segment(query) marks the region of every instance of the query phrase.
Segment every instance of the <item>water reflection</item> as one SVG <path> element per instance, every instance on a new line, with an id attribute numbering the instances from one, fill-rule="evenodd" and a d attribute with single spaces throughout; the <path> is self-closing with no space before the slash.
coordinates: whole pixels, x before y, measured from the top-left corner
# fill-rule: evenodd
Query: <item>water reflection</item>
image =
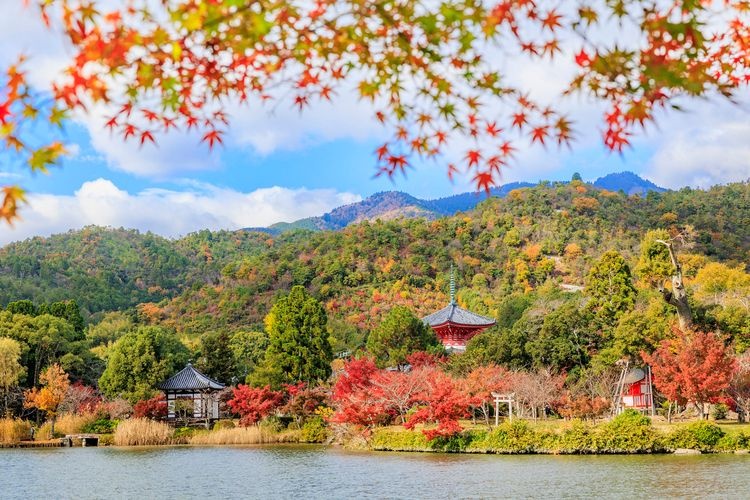
<path id="1" fill-rule="evenodd" d="M 699 456 L 516 456 L 354 452 L 332 448 L 287 445 L 282 446 L 228 447 L 112 448 L 13 450 L 0 450 L 0 498 L 161 498 L 169 496 L 180 498 L 218 497 L 237 498 L 520 498 L 587 498 L 680 497 L 723 498 L 747 494 L 750 490 L 749 457 L 730 455 Z"/>

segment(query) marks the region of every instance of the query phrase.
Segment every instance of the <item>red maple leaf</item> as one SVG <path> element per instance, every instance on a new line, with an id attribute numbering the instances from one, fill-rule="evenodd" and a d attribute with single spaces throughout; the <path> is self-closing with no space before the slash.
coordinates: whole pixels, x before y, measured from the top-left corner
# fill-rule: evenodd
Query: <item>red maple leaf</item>
<path id="1" fill-rule="evenodd" d="M 207 142 L 209 146 L 209 149 L 213 149 L 216 143 L 223 144 L 223 141 L 221 137 L 221 132 L 217 130 L 211 130 L 204 135 L 201 142 Z"/>
<path id="2" fill-rule="evenodd" d="M 153 135 L 151 131 L 146 130 L 142 132 L 140 138 L 140 142 L 141 146 L 147 141 L 155 144 L 155 140 Z"/>
<path id="3" fill-rule="evenodd" d="M 481 153 L 477 150 L 469 150 L 466 155 L 466 159 L 468 162 L 468 166 L 469 168 L 477 166 L 481 158 Z"/>

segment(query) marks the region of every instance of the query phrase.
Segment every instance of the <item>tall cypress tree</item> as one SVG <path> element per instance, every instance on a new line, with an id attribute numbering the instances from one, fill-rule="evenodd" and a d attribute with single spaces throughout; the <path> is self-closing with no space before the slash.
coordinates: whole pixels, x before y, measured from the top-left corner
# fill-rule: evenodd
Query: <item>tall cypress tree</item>
<path id="1" fill-rule="evenodd" d="M 327 332 L 327 315 L 321 303 L 313 297 L 301 286 L 294 286 L 288 295 L 277 300 L 265 321 L 269 339 L 269 344 L 262 367 L 253 374 L 251 381 L 256 385 L 269 384 L 278 388 L 282 383 L 311 382 L 327 379 L 331 372 L 332 351 Z"/>
<path id="2" fill-rule="evenodd" d="M 591 269 L 586 279 L 586 287 L 585 292 L 590 298 L 589 306 L 594 312 L 598 320 L 604 325 L 613 326 L 623 314 L 634 307 L 637 293 L 633 284 L 631 271 L 623 256 L 614 250 L 604 253 Z"/>

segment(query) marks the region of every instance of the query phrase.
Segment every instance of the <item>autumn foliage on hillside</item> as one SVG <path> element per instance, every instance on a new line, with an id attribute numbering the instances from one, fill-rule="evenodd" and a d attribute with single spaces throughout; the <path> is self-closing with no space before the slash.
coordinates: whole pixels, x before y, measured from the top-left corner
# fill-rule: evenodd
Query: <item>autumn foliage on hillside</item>
<path id="1" fill-rule="evenodd" d="M 230 118 L 228 110 L 238 103 L 282 102 L 303 111 L 315 101 L 335 101 L 341 93 L 355 89 L 359 98 L 372 103 L 374 119 L 386 125 L 392 136 L 376 150 L 378 173 L 392 175 L 411 167 L 415 157 L 435 158 L 457 142 L 464 150 L 460 161 L 446 166 L 450 178 L 458 172 L 470 174 L 478 188 L 487 189 L 497 182 L 521 140 L 533 144 L 568 144 L 574 135 L 572 119 L 547 103 L 535 101 L 527 88 L 512 84 L 499 68 L 519 55 L 534 61 L 564 58 L 576 64 L 577 72 L 566 91 L 587 93 L 605 102 L 603 144 L 618 152 L 628 145 L 634 130 L 653 120 L 655 111 L 671 105 L 682 96 L 724 95 L 729 97 L 747 83 L 750 60 L 747 3 L 743 0 L 656 3 L 634 0 L 611 2 L 582 1 L 573 7 L 557 2 L 498 0 L 483 2 L 476 0 L 425 2 L 343 0 L 235 2 L 230 0 L 154 2 L 135 0 L 115 10 L 95 0 L 36 0 L 45 23 L 61 28 L 72 47 L 71 63 L 50 89 L 56 101 L 48 121 L 57 122 L 66 110 L 86 111 L 94 104 L 103 104 L 111 111 L 105 126 L 141 146 L 157 142 L 159 136 L 174 129 L 195 130 L 210 149 L 223 143 Z M 36 148 L 15 133 L 22 123 L 36 119 L 39 104 L 25 102 L 23 72 L 16 71 L 5 85 L 9 90 L 0 101 L 0 124 L 5 128 L 6 148 L 29 149 L 26 156 L 43 166 L 56 162 L 63 149 L 58 142 Z M 6 188 L 1 216 L 11 221 L 22 192 Z M 623 42 L 625 32 L 633 38 L 630 44 Z M 614 32 L 614 41 L 600 35 Z"/>

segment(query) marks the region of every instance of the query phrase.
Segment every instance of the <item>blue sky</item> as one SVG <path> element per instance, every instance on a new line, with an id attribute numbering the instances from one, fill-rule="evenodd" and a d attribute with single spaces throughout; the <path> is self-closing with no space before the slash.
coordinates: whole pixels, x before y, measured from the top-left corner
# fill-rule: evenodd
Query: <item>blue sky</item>
<path id="1" fill-rule="evenodd" d="M 333 104 L 322 103 L 301 115 L 290 106 L 279 105 L 273 111 L 251 106 L 235 110 L 226 145 L 212 153 L 195 137 L 177 135 L 161 138 L 158 146 L 125 143 L 104 129 L 101 116 L 78 117 L 66 125 L 65 140 L 73 152 L 60 169 L 53 169 L 49 175 L 32 175 L 4 152 L 0 152 L 0 184 L 19 183 L 30 192 L 29 203 L 15 227 L 0 226 L 0 245 L 35 235 L 46 235 L 92 224 L 130 227 L 174 237 L 205 227 L 215 229 L 260 226 L 321 214 L 341 204 L 353 202 L 378 191 L 398 189 L 423 198 L 435 198 L 473 189 L 469 179 L 461 178 L 452 184 L 445 175 L 445 158 L 418 164 L 407 178 L 374 178 L 374 151 L 386 133 L 371 117 L 371 109 L 345 90 Z M 746 108 L 715 100 L 686 103 L 689 114 L 668 113 L 634 141 L 634 147 L 621 156 L 605 151 L 600 138 L 601 106 L 582 97 L 561 100 L 559 96 L 573 69 L 572 58 L 552 63 L 515 63 L 510 78 L 530 91 L 535 98 L 558 105 L 576 120 L 578 136 L 572 150 L 523 145 L 514 164 L 504 172 L 504 182 L 569 179 L 574 171 L 591 180 L 611 172 L 630 170 L 671 189 L 687 185 L 701 187 L 750 178 L 750 117 Z M 59 35 L 44 28 L 33 11 L 24 9 L 14 0 L 0 19 L 0 67 L 9 63 L 21 51 L 29 56 L 32 80 L 46 86 L 67 60 L 68 53 Z"/>

